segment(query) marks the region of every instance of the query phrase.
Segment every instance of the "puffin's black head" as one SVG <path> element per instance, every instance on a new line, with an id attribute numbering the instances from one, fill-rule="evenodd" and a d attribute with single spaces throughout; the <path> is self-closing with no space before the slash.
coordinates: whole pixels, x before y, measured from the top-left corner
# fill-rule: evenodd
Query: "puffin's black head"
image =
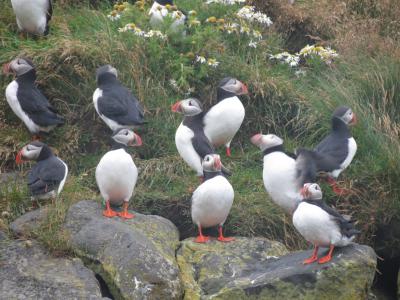
<path id="1" fill-rule="evenodd" d="M 273 134 L 269 134 L 265 135 L 261 134 L 257 134 L 252 137 L 251 138 L 251 142 L 258 147 L 263 151 L 264 151 L 271 148 L 283 145 L 283 140 L 279 137 Z"/>
<path id="2" fill-rule="evenodd" d="M 170 109 L 174 112 L 178 112 L 183 114 L 186 116 L 193 116 L 197 115 L 203 111 L 202 105 L 200 101 L 196 98 L 187 98 L 189 99 L 182 100 L 175 103 Z"/>
<path id="3" fill-rule="evenodd" d="M 172 6 L 173 4 L 173 0 L 158 0 L 154 1 L 157 2 L 157 3 L 164 6 L 168 4 Z"/>
<path id="4" fill-rule="evenodd" d="M 347 125 L 354 125 L 356 122 L 356 116 L 353 112 L 352 109 L 346 106 L 339 106 L 334 112 L 332 116 L 332 118 L 336 118 L 341 120 L 342 121 Z"/>
<path id="5" fill-rule="evenodd" d="M 112 137 L 113 140 L 119 144 L 121 144 L 127 146 L 141 146 L 142 144 L 142 140 L 140 136 L 135 133 L 130 129 L 123 128 L 116 132 Z"/>
<path id="6" fill-rule="evenodd" d="M 220 157 L 218 154 L 208 154 L 203 158 L 202 165 L 204 171 L 207 172 L 220 172 L 222 167 L 222 165 Z"/>
<path id="7" fill-rule="evenodd" d="M 226 77 L 220 81 L 218 85 L 218 91 L 217 89 L 218 94 L 218 98 L 219 98 L 223 95 L 239 95 L 248 94 L 248 91 L 247 86 L 238 80 L 234 78 L 230 77 Z"/>
<path id="8" fill-rule="evenodd" d="M 17 77 L 27 73 L 28 72 L 32 70 L 35 70 L 35 67 L 33 63 L 29 58 L 21 57 L 13 60 L 9 63 L 4 65 L 3 68 L 3 72 L 7 74 L 14 73 Z"/>
<path id="9" fill-rule="evenodd" d="M 321 200 L 322 198 L 322 192 L 320 186 L 316 183 L 305 183 L 303 186 L 303 187 L 300 192 L 303 197 L 303 199 L 317 200 Z"/>
<path id="10" fill-rule="evenodd" d="M 45 144 L 39 141 L 34 141 L 24 146 L 18 153 L 16 159 L 16 164 L 20 164 L 25 161 L 24 160 L 24 159 L 29 160 L 34 160 L 39 161 L 47 158 L 53 155 L 53 154 L 50 148 Z"/>
<path id="11" fill-rule="evenodd" d="M 110 65 L 103 65 L 96 70 L 96 81 L 98 82 L 103 78 L 117 78 L 118 76 L 118 72 L 115 68 Z"/>

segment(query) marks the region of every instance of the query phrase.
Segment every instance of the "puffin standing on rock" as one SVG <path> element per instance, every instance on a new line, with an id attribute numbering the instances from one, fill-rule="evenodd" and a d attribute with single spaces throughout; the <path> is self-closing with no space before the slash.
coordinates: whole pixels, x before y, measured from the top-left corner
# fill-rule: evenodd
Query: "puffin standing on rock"
<path id="1" fill-rule="evenodd" d="M 227 156 L 231 156 L 230 144 L 233 138 L 239 129 L 245 116 L 245 110 L 243 105 L 238 97 L 240 95 L 248 94 L 247 86 L 235 78 L 227 77 L 220 81 L 217 91 L 217 97 L 218 103 L 211 107 L 204 115 L 204 130 L 205 134 L 213 145 L 217 147 L 225 144 Z"/>
<path id="2" fill-rule="evenodd" d="M 38 162 L 31 170 L 28 175 L 28 188 L 30 192 L 32 200 L 36 200 L 53 198 L 60 194 L 64 186 L 68 173 L 68 166 L 60 158 L 56 157 L 47 145 L 39 141 L 33 141 L 22 148 L 18 153 L 16 159 L 16 164 L 20 164 L 25 160 L 34 160 Z"/>
<path id="3" fill-rule="evenodd" d="M 230 183 L 223 175 L 221 171 L 221 165 L 220 156 L 217 154 L 210 154 L 205 156 L 202 163 L 204 176 L 204 181 L 194 192 L 192 196 L 191 214 L 193 222 L 197 225 L 199 231 L 199 235 L 195 240 L 195 242 L 204 243 L 208 241 L 209 237 L 203 235 L 202 228 L 206 228 L 218 225 L 218 229 L 219 233 L 218 240 L 222 242 L 229 242 L 234 240 L 234 238 L 223 236 L 223 226 L 230 211 L 234 197 L 234 191 Z"/>
<path id="4" fill-rule="evenodd" d="M 121 129 L 111 137 L 115 142 L 114 149 L 106 153 L 101 159 L 96 168 L 95 176 L 100 192 L 106 203 L 106 208 L 103 212 L 104 217 L 110 217 L 119 216 L 125 219 L 130 219 L 134 217 L 134 215 L 128 212 L 129 201 L 132 196 L 136 183 L 138 175 L 138 170 L 130 155 L 126 152 L 125 148 L 128 146 L 142 146 L 142 139 L 130 129 Z M 123 205 L 123 211 L 118 213 L 111 209 L 110 204 L 119 205 Z"/>
<path id="5" fill-rule="evenodd" d="M 125 87 L 117 80 L 118 73 L 116 69 L 110 65 L 105 65 L 98 68 L 96 72 L 96 78 L 98 87 L 93 94 L 93 102 L 97 113 L 107 125 L 114 133 L 121 129 L 126 128 L 133 129 L 136 127 L 144 124 L 144 110 L 136 97 Z"/>
<path id="6" fill-rule="evenodd" d="M 215 150 L 204 133 L 203 117 L 204 117 L 202 106 L 199 100 L 195 98 L 190 98 L 177 102 L 171 107 L 171 111 L 181 113 L 185 116 L 183 121 L 178 128 L 175 135 L 175 141 L 178 152 L 183 159 L 197 174 L 201 178 L 203 178 L 203 173 L 202 160 L 206 155 L 215 153 Z M 230 172 L 221 165 L 222 171 L 225 175 L 230 175 Z"/>
<path id="7" fill-rule="evenodd" d="M 11 0 L 12 7 L 16 16 L 16 20 L 19 30 L 34 34 L 41 35 L 47 35 L 49 31 L 49 22 L 52 16 L 52 5 L 51 0 Z"/>
<path id="8" fill-rule="evenodd" d="M 312 256 L 302 263 L 309 264 L 317 260 L 321 264 L 328 262 L 332 259 L 332 254 L 335 247 L 344 247 L 351 243 L 355 237 L 360 231 L 356 230 L 352 222 L 346 219 L 335 210 L 323 202 L 322 197 L 322 192 L 318 184 L 314 183 L 305 183 L 301 193 L 303 198 L 293 214 L 293 224 L 300 234 L 308 241 L 314 244 L 314 250 Z M 329 247 L 329 251 L 327 255 L 318 260 L 318 251 L 319 247 Z"/>
<path id="9" fill-rule="evenodd" d="M 16 75 L 16 79 L 9 84 L 6 89 L 6 98 L 8 103 L 15 114 L 24 122 L 31 134 L 33 134 L 35 139 L 39 139 L 39 135 L 42 133 L 47 133 L 55 127 L 64 123 L 63 118 L 58 115 L 56 111 L 37 87 L 35 83 L 36 77 L 36 72 L 32 61 L 26 58 L 17 58 L 8 63 L 3 66 L 3 71 L 8 74 L 13 73 Z"/>
<path id="10" fill-rule="evenodd" d="M 283 145 L 283 140 L 277 136 L 273 134 L 264 135 L 260 134 L 256 134 L 251 138 L 251 142 L 262 150 L 264 156 L 263 161 L 263 179 L 265 188 L 274 202 L 285 210 L 289 214 L 293 213 L 301 197 L 300 190 L 307 177 L 300 172 L 299 167 L 299 160 L 293 158 L 291 154 L 285 152 Z M 304 163 L 302 159 L 300 163 Z"/>

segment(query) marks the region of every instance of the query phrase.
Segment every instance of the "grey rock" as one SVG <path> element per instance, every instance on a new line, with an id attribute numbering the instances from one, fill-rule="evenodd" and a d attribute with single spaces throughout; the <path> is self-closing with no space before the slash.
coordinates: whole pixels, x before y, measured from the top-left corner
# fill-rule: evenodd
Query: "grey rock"
<path id="1" fill-rule="evenodd" d="M 86 268 L 80 259 L 55 258 L 51 256 L 35 241 L 10 240 L 5 234 L 0 233 L 0 299 L 89 299 L 93 300 L 102 298 L 99 285 L 92 271 Z"/>
<path id="2" fill-rule="evenodd" d="M 374 277 L 376 262 L 376 255 L 372 248 L 367 246 L 354 244 L 344 248 L 336 249 L 333 260 L 326 264 L 315 263 L 308 265 L 303 265 L 302 261 L 311 255 L 311 251 L 303 251 L 287 254 L 274 242 L 263 239 L 255 238 L 249 239 L 241 238 L 236 241 L 223 245 L 216 241 L 203 245 L 194 243 L 192 239 L 188 239 L 182 242 L 182 246 L 178 251 L 178 261 L 181 268 L 183 281 L 185 285 L 185 299 L 311 299 L 366 299 Z M 320 251 L 320 256 L 324 255 L 324 251 Z"/>
<path id="3" fill-rule="evenodd" d="M 92 201 L 81 201 L 70 208 L 67 214 L 65 228 L 69 233 L 71 246 L 81 258 L 85 260 L 92 270 L 101 275 L 107 284 L 111 292 L 116 299 L 181 299 L 182 291 L 178 265 L 175 258 L 175 252 L 179 245 L 179 233 L 176 227 L 168 220 L 158 216 L 147 216 L 135 212 L 135 218 L 128 220 L 124 220 L 117 217 L 110 219 L 102 216 L 103 207 L 99 203 Z"/>
<path id="4" fill-rule="evenodd" d="M 21 216 L 12 222 L 9 227 L 11 231 L 16 235 L 27 235 L 31 232 L 39 228 L 40 224 L 47 216 L 47 207 L 42 207 L 42 208 L 35 210 L 29 212 Z"/>

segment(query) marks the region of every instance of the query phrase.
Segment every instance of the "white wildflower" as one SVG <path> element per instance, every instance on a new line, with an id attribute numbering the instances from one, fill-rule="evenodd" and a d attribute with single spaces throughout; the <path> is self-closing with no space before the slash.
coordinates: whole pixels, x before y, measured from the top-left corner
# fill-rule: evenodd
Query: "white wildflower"
<path id="1" fill-rule="evenodd" d="M 198 13 L 194 10 L 190 10 L 188 13 L 189 16 L 196 16 L 197 14 Z"/>
<path id="2" fill-rule="evenodd" d="M 248 6 L 246 5 L 237 12 L 237 16 L 240 18 L 253 22 L 255 21 L 265 25 L 268 26 L 272 25 L 273 23 L 269 17 L 266 14 L 256 11 L 254 6 Z"/>
<path id="3" fill-rule="evenodd" d="M 248 45 L 249 47 L 253 48 L 257 48 L 258 42 L 256 41 L 251 40 Z"/>
<path id="4" fill-rule="evenodd" d="M 228 33 L 230 34 L 234 32 L 237 32 L 237 29 L 240 27 L 239 24 L 235 23 L 228 23 L 224 25 L 224 30 Z"/>
<path id="5" fill-rule="evenodd" d="M 304 70 L 303 70 L 299 69 L 301 70 L 297 70 L 296 69 L 295 74 L 297 77 L 305 76 L 306 75 L 306 71 Z"/>
<path id="6" fill-rule="evenodd" d="M 219 3 L 217 4 L 231 5 L 244 3 L 247 1 L 245 0 L 207 0 L 206 3 L 206 4 Z"/>
<path id="7" fill-rule="evenodd" d="M 115 21 L 121 18 L 121 14 L 118 13 L 118 11 L 114 10 L 108 15 L 107 16 L 111 21 Z"/>
<path id="8" fill-rule="evenodd" d="M 287 52 L 283 52 L 275 55 L 270 55 L 270 59 L 272 60 L 276 60 L 275 59 L 287 64 L 292 67 L 297 67 L 300 61 L 300 56 L 296 54 L 294 55 L 291 54 Z"/>
<path id="9" fill-rule="evenodd" d="M 256 30 L 253 30 L 253 37 L 258 39 L 261 40 L 262 39 L 262 35 L 260 31 Z"/>
<path id="10" fill-rule="evenodd" d="M 170 79 L 169 84 L 170 82 L 170 84 L 173 88 L 178 89 L 178 85 L 176 80 L 174 79 Z"/>
<path id="11" fill-rule="evenodd" d="M 133 23 L 128 23 L 130 24 L 127 24 L 123 27 L 118 29 L 119 32 L 125 32 L 134 30 L 136 27 L 137 26 Z"/>
<path id="12" fill-rule="evenodd" d="M 160 31 L 158 30 L 151 30 L 143 35 L 148 38 L 155 37 L 157 37 L 164 40 L 167 39 L 167 36 Z"/>
<path id="13" fill-rule="evenodd" d="M 206 58 L 203 56 L 197 55 L 196 58 L 196 62 L 198 62 L 202 64 L 207 62 Z"/>
<path id="14" fill-rule="evenodd" d="M 300 50 L 299 55 L 301 55 L 305 57 L 313 55 L 318 55 L 322 60 L 328 64 L 332 63 L 333 58 L 338 57 L 338 53 L 334 50 L 329 47 L 325 48 L 321 46 L 311 45 L 312 46 L 308 45 L 306 46 Z"/>
<path id="15" fill-rule="evenodd" d="M 220 64 L 216 59 L 210 58 L 207 60 L 207 63 L 208 65 L 213 67 L 215 68 Z"/>

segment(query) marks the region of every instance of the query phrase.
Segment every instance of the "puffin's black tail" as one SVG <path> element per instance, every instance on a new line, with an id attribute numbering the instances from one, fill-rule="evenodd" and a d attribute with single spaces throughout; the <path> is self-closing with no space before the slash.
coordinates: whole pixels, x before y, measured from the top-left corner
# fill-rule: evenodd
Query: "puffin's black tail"
<path id="1" fill-rule="evenodd" d="M 317 172 L 317 165 L 314 156 L 314 151 L 302 148 L 301 148 L 296 150 L 296 156 L 297 154 L 296 162 L 297 180 L 301 188 L 305 183 L 311 183 L 316 182 Z"/>

